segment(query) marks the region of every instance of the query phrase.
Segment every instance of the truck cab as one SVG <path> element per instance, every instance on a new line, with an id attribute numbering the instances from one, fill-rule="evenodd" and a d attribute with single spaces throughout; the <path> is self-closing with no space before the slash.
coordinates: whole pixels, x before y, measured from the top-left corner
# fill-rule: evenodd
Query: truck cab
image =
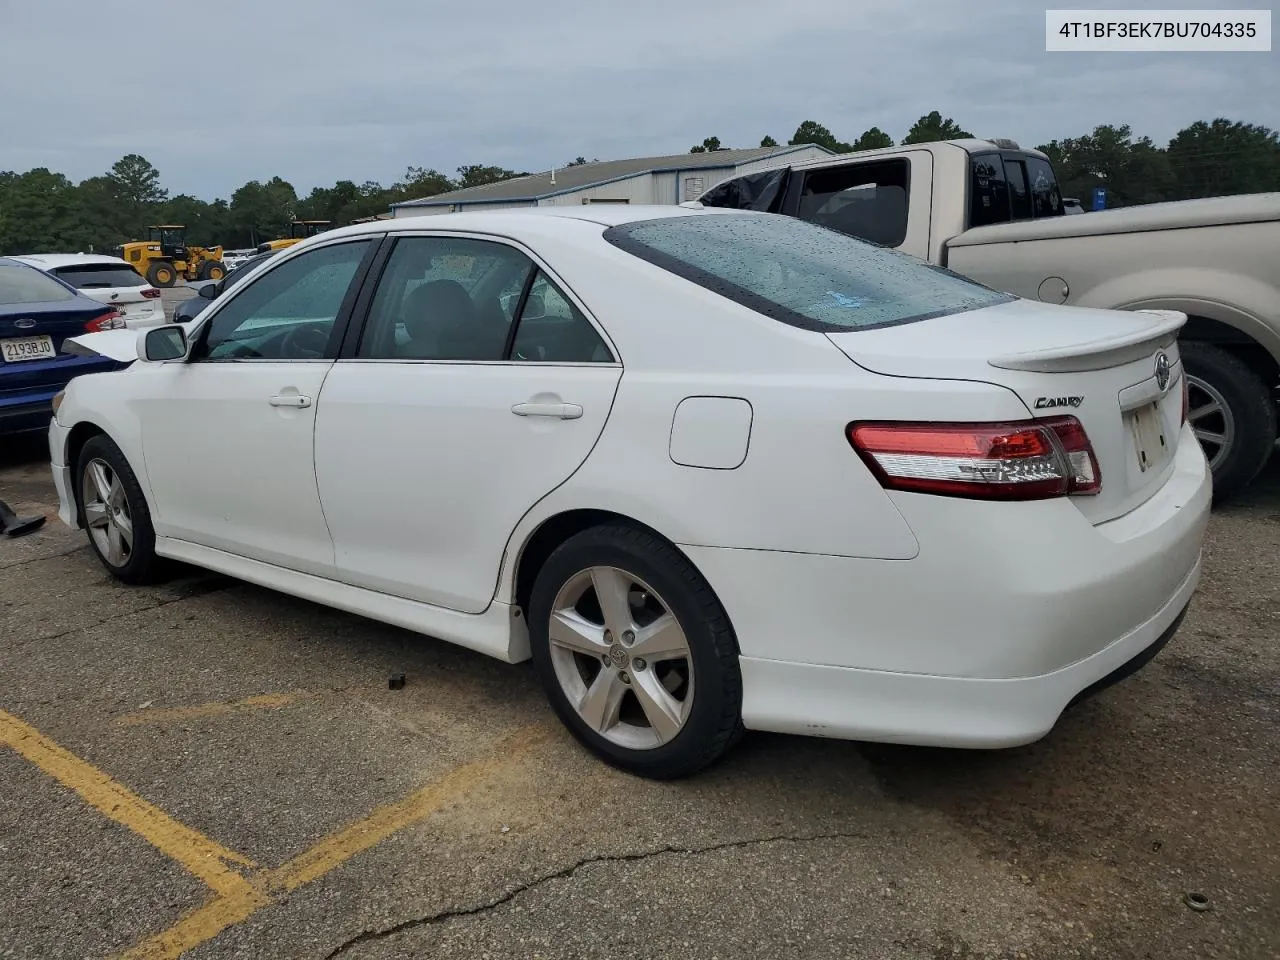
<path id="1" fill-rule="evenodd" d="M 970 139 L 910 145 L 829 157 L 737 178 L 714 187 L 700 198 L 701 205 L 761 210 L 795 216 L 945 266 L 948 241 L 968 228 L 1065 215 L 1066 211 L 1052 164 L 1043 152 L 1021 148 L 1015 141 Z"/>

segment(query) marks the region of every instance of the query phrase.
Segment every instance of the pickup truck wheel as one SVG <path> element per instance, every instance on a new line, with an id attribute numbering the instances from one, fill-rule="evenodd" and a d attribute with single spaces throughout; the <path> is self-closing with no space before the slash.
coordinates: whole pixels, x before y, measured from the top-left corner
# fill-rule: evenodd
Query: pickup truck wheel
<path id="1" fill-rule="evenodd" d="M 1273 452 L 1277 430 L 1275 404 L 1265 384 L 1259 376 L 1238 358 L 1222 349 L 1206 343 L 1193 341 L 1180 343 L 1180 351 L 1188 379 L 1188 420 L 1204 451 L 1213 474 L 1215 499 L 1221 500 L 1232 495 L 1250 483 L 1264 467 Z"/>

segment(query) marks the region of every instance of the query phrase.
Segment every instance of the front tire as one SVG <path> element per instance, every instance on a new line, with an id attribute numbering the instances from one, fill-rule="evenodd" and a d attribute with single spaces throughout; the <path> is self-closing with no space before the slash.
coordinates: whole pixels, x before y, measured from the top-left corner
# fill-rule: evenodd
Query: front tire
<path id="1" fill-rule="evenodd" d="M 170 288 L 174 286 L 177 278 L 176 269 L 170 264 L 166 262 L 153 262 L 147 269 L 147 280 L 153 286 L 159 288 Z"/>
<path id="2" fill-rule="evenodd" d="M 551 554 L 536 578 L 529 603 L 528 622 L 534 664 L 554 711 L 577 739 L 611 765 L 652 779 L 670 779 L 691 775 L 720 759 L 741 732 L 742 684 L 735 638 L 729 619 L 707 582 L 684 555 L 654 534 L 635 527 L 614 524 L 595 527 L 573 536 Z"/>
<path id="3" fill-rule="evenodd" d="M 155 582 L 158 578 L 160 564 L 155 552 L 155 535 L 146 501 L 136 477 L 119 447 L 106 435 L 97 435 L 85 444 L 77 459 L 76 474 L 77 480 L 76 493 L 77 503 L 93 551 L 110 574 L 125 583 L 140 584 Z"/>
<path id="4" fill-rule="evenodd" d="M 1274 451 L 1277 429 L 1275 404 L 1266 385 L 1258 375 L 1235 355 L 1205 342 L 1185 341 L 1178 345 L 1188 380 L 1188 419 L 1208 459 L 1213 476 L 1215 499 L 1222 500 L 1238 492 L 1250 483 L 1264 467 Z"/>
<path id="5" fill-rule="evenodd" d="M 199 279 L 203 281 L 210 281 L 215 282 L 221 280 L 225 275 L 225 269 L 222 263 L 215 261 L 204 261 L 199 270 Z"/>

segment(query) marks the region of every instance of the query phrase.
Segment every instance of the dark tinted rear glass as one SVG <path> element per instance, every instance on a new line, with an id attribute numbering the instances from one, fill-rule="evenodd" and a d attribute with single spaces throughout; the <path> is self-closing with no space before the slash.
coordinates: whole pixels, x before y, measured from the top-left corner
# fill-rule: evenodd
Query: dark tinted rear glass
<path id="1" fill-rule="evenodd" d="M 75 295 L 64 286 L 36 269 L 9 263 L 0 263 L 0 304 L 22 304 L 61 301 L 74 299 Z"/>
<path id="2" fill-rule="evenodd" d="M 776 320 L 812 330 L 836 332 L 893 325 L 973 309 L 1014 299 L 923 261 L 793 217 L 756 213 L 724 213 L 665 218 L 621 225 L 605 231 L 604 237 L 619 248 Z"/>
<path id="3" fill-rule="evenodd" d="M 1065 215 L 1065 208 L 1052 166 L 1046 161 L 1036 157 L 1027 157 L 1025 161 L 1032 196 L 1033 214 L 1036 218 Z"/>
<path id="4" fill-rule="evenodd" d="M 56 268 L 52 272 L 61 279 L 79 289 L 92 289 L 126 287 L 140 287 L 146 285 L 145 279 L 131 267 L 126 264 L 83 264 Z"/>

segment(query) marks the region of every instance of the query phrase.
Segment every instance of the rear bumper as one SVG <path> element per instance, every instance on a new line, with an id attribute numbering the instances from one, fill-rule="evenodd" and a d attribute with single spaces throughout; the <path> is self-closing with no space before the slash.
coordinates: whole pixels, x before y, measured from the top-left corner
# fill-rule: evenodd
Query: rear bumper
<path id="1" fill-rule="evenodd" d="M 21 402 L 0 406 L 0 434 L 12 434 L 45 430 L 52 416 L 51 398 L 42 400 Z"/>
<path id="2" fill-rule="evenodd" d="M 1211 479 L 1200 447 L 1188 429 L 1181 438 L 1173 472 L 1162 489 L 1130 514 L 1094 527 L 1068 499 L 1021 503 L 984 503 L 913 494 L 893 495 L 896 505 L 920 543 L 920 553 L 912 560 L 876 560 L 759 550 L 682 547 L 717 593 L 736 629 L 744 679 L 744 722 L 750 728 L 839 737 L 954 746 L 1007 746 L 1035 740 L 1046 732 L 1069 701 L 1161 640 L 1175 625 L 1199 582 L 1201 547 L 1210 509 Z"/>
<path id="3" fill-rule="evenodd" d="M 1033 742 L 1048 733 L 1068 705 L 1123 679 L 1150 660 L 1177 632 L 1200 576 L 1199 562 L 1164 608 L 1144 624 L 1092 656 L 1050 674 L 1014 679 L 977 679 L 895 673 L 747 658 L 741 660 L 744 689 L 744 725 L 751 729 L 812 736 L 959 748 L 1006 748 Z"/>

